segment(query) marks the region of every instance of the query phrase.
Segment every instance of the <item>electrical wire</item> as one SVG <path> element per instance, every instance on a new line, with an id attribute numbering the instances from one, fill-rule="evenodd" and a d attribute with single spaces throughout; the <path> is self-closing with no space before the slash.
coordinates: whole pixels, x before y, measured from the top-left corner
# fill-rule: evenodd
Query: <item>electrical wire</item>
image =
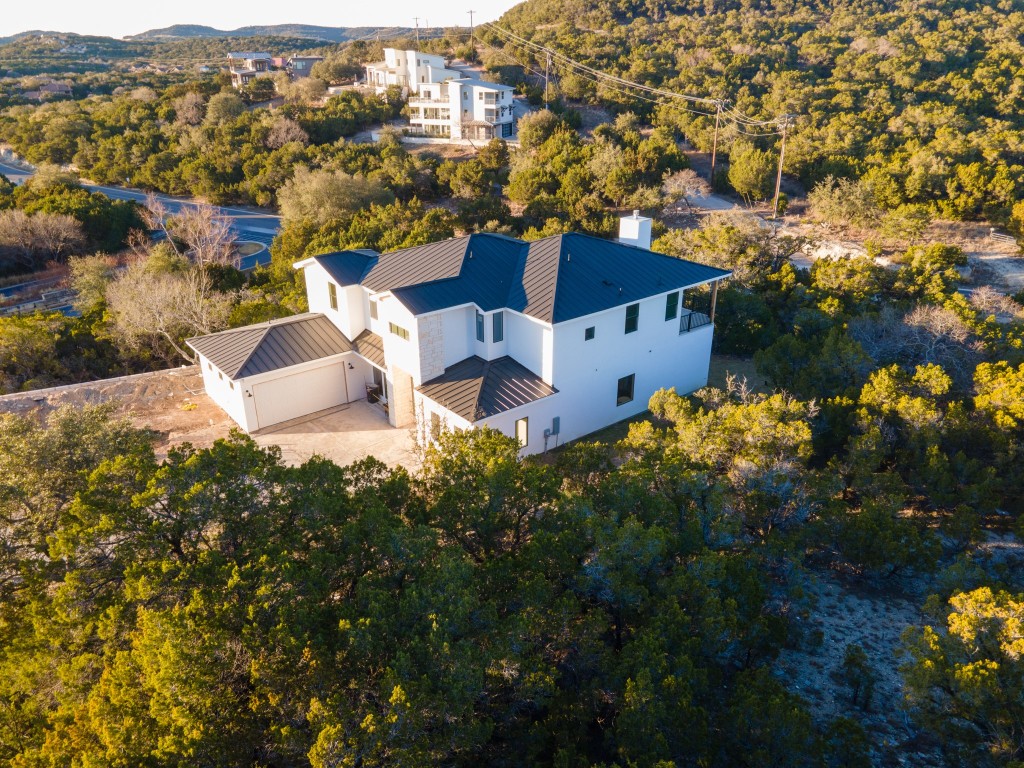
<path id="1" fill-rule="evenodd" d="M 491 22 L 479 25 L 491 31 L 508 47 L 519 45 L 529 52 L 542 54 L 554 65 L 560 65 L 567 71 L 614 90 L 651 103 L 662 103 L 663 99 L 682 100 L 693 103 L 710 105 L 716 107 L 716 112 L 708 112 L 682 107 L 687 112 L 710 117 L 717 116 L 734 125 L 739 132 L 749 136 L 765 136 L 780 135 L 783 119 L 788 121 L 788 117 L 763 120 L 753 119 L 739 111 L 725 100 L 680 93 L 642 84 L 609 74 L 583 64 L 559 52 L 525 39 Z M 756 133 L 744 130 L 741 126 L 752 128 L 763 128 L 773 126 L 774 130 L 764 133 Z M 641 91 L 661 98 L 652 98 L 643 96 L 633 91 Z M 537 76 L 541 76 L 539 72 L 523 65 Z"/>

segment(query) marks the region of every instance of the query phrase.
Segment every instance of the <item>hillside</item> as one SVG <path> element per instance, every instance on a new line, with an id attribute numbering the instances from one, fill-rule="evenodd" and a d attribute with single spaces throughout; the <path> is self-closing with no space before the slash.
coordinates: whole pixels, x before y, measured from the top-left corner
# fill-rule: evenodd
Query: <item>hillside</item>
<path id="1" fill-rule="evenodd" d="M 911 5 L 889 0 L 762 2 L 631 1 L 529 0 L 506 13 L 497 25 L 610 74 L 681 93 L 724 99 L 747 118 L 770 119 L 789 113 L 798 116 L 786 154 L 786 170 L 810 186 L 830 174 L 867 178 L 887 209 L 911 203 L 937 206 L 946 217 L 1003 219 L 1024 190 L 1024 90 L 1020 88 L 1019 63 L 1024 57 L 1024 16 L 1019 5 L 957 0 L 925 0 Z M 676 126 L 701 149 L 710 149 L 715 118 L 676 107 L 663 107 L 594 81 L 590 75 L 569 72 L 555 63 L 556 88 L 564 97 L 657 116 L 658 122 Z M 769 130 L 743 128 L 727 118 L 723 141 L 727 150 L 735 143 L 753 143 L 774 153 L 778 142 Z M 483 34 L 489 44 L 506 49 L 492 61 L 507 65 L 508 55 L 542 72 L 544 60 L 492 30 Z"/>
<path id="2" fill-rule="evenodd" d="M 282 37 L 294 37 L 312 40 L 333 42 L 337 43 L 360 39 L 368 39 L 379 35 L 383 38 L 391 38 L 412 35 L 415 30 L 404 27 L 327 27 L 311 25 L 295 24 L 248 26 L 232 30 L 221 30 L 201 25 L 179 24 L 164 28 L 149 30 L 135 35 L 127 36 L 126 40 L 158 41 L 179 39 L 219 37 L 230 38 L 263 36 Z"/>

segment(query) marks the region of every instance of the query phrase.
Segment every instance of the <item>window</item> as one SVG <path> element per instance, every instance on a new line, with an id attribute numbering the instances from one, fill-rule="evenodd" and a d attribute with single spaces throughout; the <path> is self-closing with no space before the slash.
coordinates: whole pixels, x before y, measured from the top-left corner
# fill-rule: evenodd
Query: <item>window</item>
<path id="1" fill-rule="evenodd" d="M 666 298 L 665 321 L 676 319 L 678 312 L 679 296 L 679 292 L 671 292 Z"/>
<path id="2" fill-rule="evenodd" d="M 492 341 L 496 343 L 503 341 L 503 312 L 499 311 L 493 315 L 492 322 Z"/>
<path id="3" fill-rule="evenodd" d="M 218 376 L 220 380 L 223 380 L 223 373 L 219 371 L 218 372 Z"/>
<path id="4" fill-rule="evenodd" d="M 229 387 L 232 391 L 234 389 L 234 385 L 233 381 L 229 381 Z"/>
<path id="5" fill-rule="evenodd" d="M 482 342 L 485 340 L 484 335 L 484 316 L 478 310 L 476 313 L 476 338 L 478 342 Z"/>
<path id="6" fill-rule="evenodd" d="M 484 96 L 483 92 L 481 91 L 482 92 L 478 92 L 478 100 L 483 100 Z"/>
<path id="7" fill-rule="evenodd" d="M 389 323 L 389 329 L 391 333 L 405 340 L 409 340 L 409 331 L 399 326 L 392 322 L 393 323 Z"/>
<path id="8" fill-rule="evenodd" d="M 624 332 L 627 334 L 634 332 L 638 330 L 638 324 L 639 304 L 627 305 L 626 310 L 625 325 Z"/>
<path id="9" fill-rule="evenodd" d="M 519 418 L 515 423 L 515 428 L 516 438 L 522 448 L 528 446 L 528 417 Z"/>
<path id="10" fill-rule="evenodd" d="M 369 305 L 369 314 L 372 319 L 378 319 L 378 309 L 377 302 L 373 300 L 370 300 Z"/>
<path id="11" fill-rule="evenodd" d="M 621 405 L 632 401 L 634 397 L 634 388 L 635 374 L 631 374 L 618 380 L 617 393 L 617 405 Z"/>
<path id="12" fill-rule="evenodd" d="M 595 328 L 596 327 L 592 326 L 585 329 L 585 341 L 591 340 L 595 338 Z"/>
<path id="13" fill-rule="evenodd" d="M 435 412 L 431 412 L 430 417 L 430 436 L 433 440 L 437 440 L 439 438 L 441 431 L 441 420 L 439 414 Z"/>
<path id="14" fill-rule="evenodd" d="M 328 283 L 329 295 L 330 308 L 337 311 L 338 307 L 337 286 L 333 283 Z"/>

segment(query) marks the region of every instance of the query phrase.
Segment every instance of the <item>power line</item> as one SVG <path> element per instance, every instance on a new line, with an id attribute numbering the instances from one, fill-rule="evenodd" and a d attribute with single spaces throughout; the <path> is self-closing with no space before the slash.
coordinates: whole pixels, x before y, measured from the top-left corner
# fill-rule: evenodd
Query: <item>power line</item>
<path id="1" fill-rule="evenodd" d="M 578 75 L 607 86 L 614 83 L 613 89 L 650 102 L 658 103 L 659 99 L 644 98 L 638 94 L 623 89 L 641 91 L 664 99 L 681 100 L 715 107 L 715 112 L 706 112 L 699 110 L 683 108 L 687 112 L 716 118 L 716 140 L 719 126 L 723 118 L 734 124 L 739 132 L 752 137 L 779 135 L 779 119 L 759 120 L 748 117 L 734 107 L 724 108 L 728 104 L 726 100 L 675 92 L 639 83 L 606 73 L 578 62 L 563 54 L 528 40 L 492 23 L 486 23 L 486 27 L 492 31 L 507 45 L 518 45 L 535 54 L 543 53 L 547 62 L 553 60 Z M 761 134 L 745 130 L 741 126 L 752 128 L 766 128 L 770 126 L 775 129 Z M 547 92 L 547 80 L 545 76 L 545 95 Z"/>

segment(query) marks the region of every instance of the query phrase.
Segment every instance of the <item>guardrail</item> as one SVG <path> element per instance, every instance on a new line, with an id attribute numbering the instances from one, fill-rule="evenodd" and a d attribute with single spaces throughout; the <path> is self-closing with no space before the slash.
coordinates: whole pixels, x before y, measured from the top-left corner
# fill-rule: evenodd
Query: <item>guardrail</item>
<path id="1" fill-rule="evenodd" d="M 989 237 L 996 242 L 1012 244 L 1016 244 L 1017 240 L 1014 237 L 997 232 L 994 228 L 990 228 Z"/>

